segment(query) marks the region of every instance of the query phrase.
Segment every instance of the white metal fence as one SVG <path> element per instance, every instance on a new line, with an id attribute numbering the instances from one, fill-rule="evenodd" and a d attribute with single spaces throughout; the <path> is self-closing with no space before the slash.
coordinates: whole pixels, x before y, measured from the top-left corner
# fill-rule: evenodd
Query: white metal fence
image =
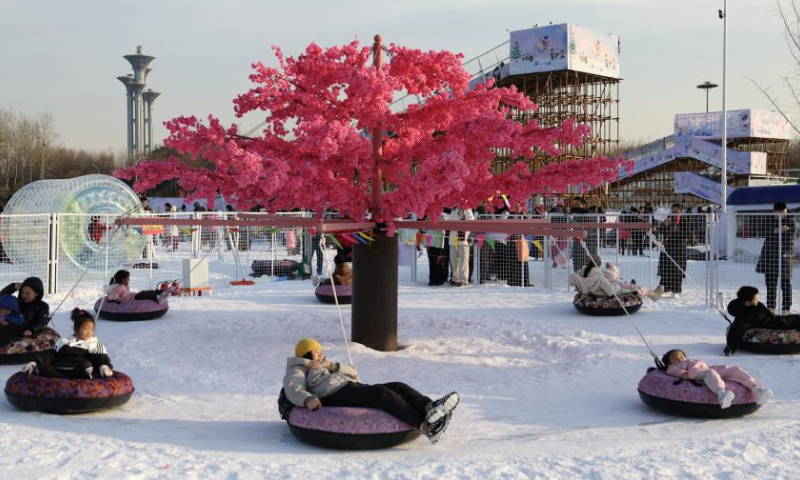
<path id="1" fill-rule="evenodd" d="M 569 238 L 512 235 L 472 232 L 469 236 L 469 284 L 520 287 L 533 285 L 566 291 L 568 274 L 583 267 L 589 253 L 598 253 L 603 261 L 615 265 L 620 280 L 644 287 L 664 285 L 666 290 L 682 293 L 699 302 L 714 302 L 732 298 L 742 284 L 758 287 L 763 301 L 776 310 L 790 310 L 793 294 L 798 285 L 791 282 L 800 255 L 796 214 L 752 213 L 722 216 L 710 214 L 680 214 L 658 219 L 650 215 L 607 213 L 576 215 L 563 214 L 512 216 L 507 218 L 543 218 L 549 222 L 602 223 L 607 228 L 592 228 L 582 242 Z M 297 266 L 304 258 L 310 263 L 311 273 L 325 275 L 338 249 L 329 241 L 322 245 L 318 234 L 299 228 L 241 227 L 186 227 L 154 224 L 148 227 L 114 227 L 115 216 L 72 214 L 45 215 L 0 215 L 0 285 L 32 276 L 43 278 L 49 293 L 68 290 L 79 280 L 104 285 L 118 268 L 128 269 L 136 288 L 154 288 L 158 282 L 181 279 L 184 258 L 207 258 L 212 280 L 239 280 L 253 276 L 279 279 L 296 276 Z M 448 283 L 450 270 L 449 232 L 443 232 L 448 241 L 443 248 L 429 248 L 431 231 L 398 230 L 399 281 L 426 284 Z M 241 214 L 236 212 L 159 213 L 150 216 L 182 218 L 235 218 Z M 619 229 L 620 225 L 641 224 L 644 229 Z M 291 212 L 282 215 L 310 216 L 306 213 Z M 430 276 L 433 261 L 435 282 Z M 482 216 L 478 219 L 497 219 L 493 216 Z"/>

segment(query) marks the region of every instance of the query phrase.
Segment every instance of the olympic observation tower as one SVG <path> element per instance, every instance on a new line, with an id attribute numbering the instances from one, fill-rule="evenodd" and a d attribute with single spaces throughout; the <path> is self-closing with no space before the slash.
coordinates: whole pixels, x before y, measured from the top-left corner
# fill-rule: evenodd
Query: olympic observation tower
<path id="1" fill-rule="evenodd" d="M 136 160 L 152 152 L 153 144 L 153 126 L 152 121 L 153 103 L 160 94 L 149 89 L 145 90 L 147 76 L 153 70 L 147 66 L 153 61 L 155 57 L 142 54 L 142 46 L 136 46 L 136 54 L 126 55 L 122 57 L 129 61 L 133 69 L 133 74 L 117 77 L 125 86 L 127 91 L 127 147 L 129 159 Z"/>

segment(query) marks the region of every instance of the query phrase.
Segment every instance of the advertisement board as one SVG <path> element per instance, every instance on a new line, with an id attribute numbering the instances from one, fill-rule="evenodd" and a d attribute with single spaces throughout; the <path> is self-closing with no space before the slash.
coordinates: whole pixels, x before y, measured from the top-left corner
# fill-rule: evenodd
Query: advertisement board
<path id="1" fill-rule="evenodd" d="M 729 138 L 757 138 L 790 139 L 791 126 L 788 120 L 778 113 L 762 110 L 743 109 L 727 111 L 727 134 Z M 705 137 L 722 138 L 722 112 L 709 112 L 707 113 L 688 113 L 675 115 L 674 131 L 675 137 Z"/>

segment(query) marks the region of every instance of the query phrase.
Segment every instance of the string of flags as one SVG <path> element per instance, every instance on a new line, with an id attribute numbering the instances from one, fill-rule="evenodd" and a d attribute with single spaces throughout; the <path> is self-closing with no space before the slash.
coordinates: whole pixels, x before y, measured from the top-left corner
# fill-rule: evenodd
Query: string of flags
<path id="1" fill-rule="evenodd" d="M 474 236 L 475 241 L 477 241 L 478 248 L 482 248 L 485 242 L 494 251 L 499 243 L 505 245 L 509 243 L 509 241 L 517 243 L 521 241 L 529 242 L 535 248 L 542 252 L 544 251 L 544 247 L 541 241 L 537 239 L 530 240 L 521 238 L 509 239 L 509 235 L 502 233 L 493 233 L 485 234 L 481 233 Z M 326 238 L 336 245 L 337 248 L 343 248 L 341 240 L 346 239 L 350 243 L 356 243 L 367 244 L 371 243 L 376 239 L 370 230 L 347 233 L 325 234 Z M 432 242 L 443 243 L 445 238 L 449 238 L 448 236 L 441 233 L 425 233 L 417 232 L 412 235 L 407 235 L 404 239 L 401 234 L 402 242 L 407 245 L 423 246 L 430 247 Z M 455 245 L 465 242 L 465 239 L 450 238 L 450 244 Z"/>

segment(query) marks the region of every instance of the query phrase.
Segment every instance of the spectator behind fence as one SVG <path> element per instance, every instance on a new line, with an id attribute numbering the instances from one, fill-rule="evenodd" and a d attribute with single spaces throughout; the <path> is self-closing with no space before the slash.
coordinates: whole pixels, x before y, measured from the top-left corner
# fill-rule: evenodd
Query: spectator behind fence
<path id="1" fill-rule="evenodd" d="M 469 284 L 469 275 L 470 247 L 468 243 L 469 231 L 450 231 L 450 257 L 452 273 L 452 277 L 451 284 L 458 286 L 465 286 Z M 462 210 L 456 207 L 450 213 L 449 220 L 474 220 L 474 216 L 470 208 Z"/>
<path id="2" fill-rule="evenodd" d="M 786 215 L 788 211 L 785 202 L 776 202 L 773 207 L 773 214 L 766 217 L 762 223 L 761 231 L 759 236 L 765 237 L 761 252 L 756 268 L 756 272 L 765 274 L 767 290 L 767 306 L 774 315 L 777 305 L 777 284 L 780 277 L 782 296 L 782 315 L 789 315 L 792 303 L 792 290 L 791 282 L 795 232 L 796 228 L 793 218 Z"/>
<path id="3" fill-rule="evenodd" d="M 589 261 L 589 254 L 597 254 L 597 229 L 587 229 L 588 235 L 585 242 L 586 246 L 584 248 L 584 241 L 579 238 L 573 238 L 572 251 L 573 271 L 578 272 L 582 270 Z M 590 212 L 586 207 L 586 200 L 582 197 L 574 197 L 571 210 L 571 221 L 581 223 L 597 222 L 597 217 L 586 215 Z"/>
<path id="4" fill-rule="evenodd" d="M 689 240 L 689 227 L 682 217 L 681 204 L 675 203 L 672 207 L 672 213 L 664 222 L 660 228 L 663 237 L 662 248 L 660 253 L 657 273 L 660 278 L 660 282 L 666 293 L 665 297 L 681 297 L 684 274 L 687 266 L 687 248 Z"/>

